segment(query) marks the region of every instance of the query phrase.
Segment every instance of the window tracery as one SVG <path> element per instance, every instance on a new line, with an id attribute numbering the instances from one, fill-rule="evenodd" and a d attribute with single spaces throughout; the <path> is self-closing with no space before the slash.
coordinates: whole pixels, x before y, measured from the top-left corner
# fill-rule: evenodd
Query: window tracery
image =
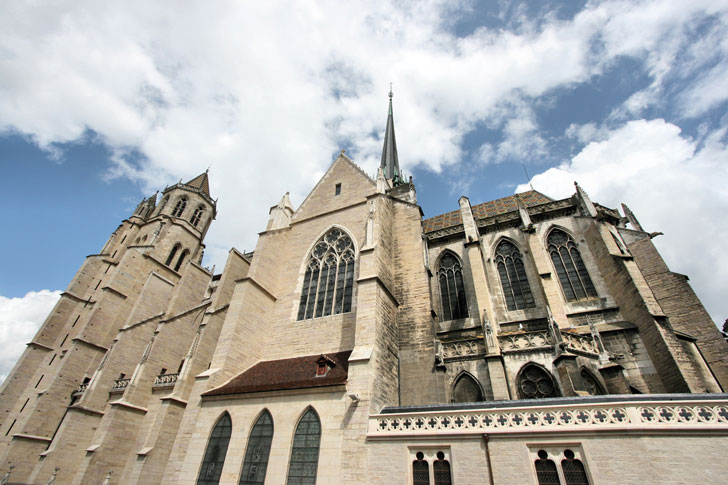
<path id="1" fill-rule="evenodd" d="M 352 301 L 354 270 L 354 247 L 351 238 L 343 231 L 337 228 L 331 228 L 315 245 L 310 255 L 304 278 L 297 320 L 343 313 L 351 311 Z"/>
<path id="2" fill-rule="evenodd" d="M 567 301 L 571 301 L 598 296 L 595 288 L 590 278 L 576 244 L 568 234 L 558 229 L 554 229 L 548 236 L 548 249 L 562 288 Z"/>
<path id="3" fill-rule="evenodd" d="M 523 261 L 521 254 L 515 245 L 508 241 L 504 240 L 497 246 L 496 251 L 495 261 L 498 271 L 507 307 L 509 311 L 535 307 L 535 303 L 530 288 Z"/>
<path id="4" fill-rule="evenodd" d="M 187 200 L 188 200 L 186 196 L 182 196 L 178 201 L 175 207 L 172 212 L 172 216 L 177 217 L 181 217 L 185 209 L 187 204 Z"/>
<path id="5" fill-rule="evenodd" d="M 192 225 L 196 227 L 199 223 L 202 217 L 204 211 L 204 207 L 201 205 L 196 208 L 190 221 Z"/>
<path id="6" fill-rule="evenodd" d="M 524 399 L 534 399 L 555 397 L 559 396 L 556 384 L 550 373 L 538 365 L 531 363 L 525 365 L 519 373 L 518 382 L 518 390 L 519 398 Z"/>
<path id="7" fill-rule="evenodd" d="M 468 314 L 467 301 L 463 281 L 462 265 L 459 260 L 454 254 L 448 252 L 441 258 L 439 266 L 438 274 L 443 312 L 442 317 L 444 321 L 466 318 L 470 315 Z"/>

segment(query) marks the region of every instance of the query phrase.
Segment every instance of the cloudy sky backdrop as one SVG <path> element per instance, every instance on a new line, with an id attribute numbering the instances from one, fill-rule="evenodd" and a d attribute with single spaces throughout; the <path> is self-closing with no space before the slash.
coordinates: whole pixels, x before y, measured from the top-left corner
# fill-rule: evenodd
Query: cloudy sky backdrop
<path id="1" fill-rule="evenodd" d="M 401 168 L 413 176 L 426 217 L 456 209 L 459 195 L 468 195 L 474 204 L 527 189 L 527 177 L 536 189 L 555 198 L 570 196 L 576 179 L 594 200 L 613 208 L 626 201 L 647 230 L 666 233 L 655 241 L 673 270 L 687 275 L 716 322 L 728 319 L 728 265 L 726 211 L 728 207 L 728 1 L 447 1 L 146 2 L 58 1 L 50 2 L 3 2 L 0 6 L 0 160 L 5 182 L 0 201 L 7 222 L 0 246 L 3 262 L 0 271 L 0 379 L 4 376 L 87 254 L 93 254 L 142 197 L 210 168 L 211 192 L 218 199 L 219 216 L 208 235 L 205 265 L 221 267 L 229 247 L 253 250 L 258 232 L 264 229 L 268 209 L 288 190 L 294 205 L 300 203 L 342 147 L 367 172 L 373 174 L 380 158 L 389 83 L 394 83 L 395 120 Z"/>

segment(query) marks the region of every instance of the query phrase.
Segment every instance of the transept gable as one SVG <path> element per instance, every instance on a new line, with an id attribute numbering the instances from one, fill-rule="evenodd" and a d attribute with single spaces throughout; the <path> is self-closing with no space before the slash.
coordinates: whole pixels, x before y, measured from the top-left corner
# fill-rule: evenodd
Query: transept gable
<path id="1" fill-rule="evenodd" d="M 304 220 L 318 215 L 365 202 L 367 197 L 373 194 L 376 190 L 376 183 L 360 168 L 349 158 L 342 151 L 296 211 L 292 218 L 292 222 Z"/>

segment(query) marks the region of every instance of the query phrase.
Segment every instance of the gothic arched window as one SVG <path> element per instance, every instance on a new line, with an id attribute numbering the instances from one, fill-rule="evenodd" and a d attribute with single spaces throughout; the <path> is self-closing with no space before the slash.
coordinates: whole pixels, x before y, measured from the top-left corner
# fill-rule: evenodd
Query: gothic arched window
<path id="1" fill-rule="evenodd" d="M 585 368 L 582 368 L 580 373 L 585 386 L 585 390 L 592 395 L 602 395 L 606 394 L 606 393 L 603 387 L 594 375 L 590 371 Z"/>
<path id="2" fill-rule="evenodd" d="M 307 485 L 316 483 L 316 479 L 321 431 L 320 421 L 315 411 L 311 408 L 309 408 L 299 422 L 295 433 L 291 455 L 287 480 L 287 484 L 300 484 Z"/>
<path id="3" fill-rule="evenodd" d="M 564 458 L 561 463 L 566 485 L 589 485 L 589 481 L 586 472 L 585 468 L 581 460 L 575 458 L 574 452 L 567 448 L 564 452 Z"/>
<path id="4" fill-rule="evenodd" d="M 273 434 L 273 421 L 269 412 L 266 409 L 257 420 L 254 425 L 250 433 L 246 450 L 245 457 L 239 484 L 242 485 L 255 485 L 264 483 Z"/>
<path id="5" fill-rule="evenodd" d="M 452 397 L 451 401 L 455 403 L 476 402 L 483 401 L 483 395 L 480 387 L 473 377 L 466 373 L 462 373 L 457 379 L 453 387 Z"/>
<path id="6" fill-rule="evenodd" d="M 190 250 L 186 249 L 180 254 L 180 256 L 174 268 L 174 271 L 179 271 L 185 259 L 188 255 Z"/>
<path id="7" fill-rule="evenodd" d="M 217 485 L 219 482 L 222 468 L 224 464 L 226 454 L 231 434 L 231 430 L 232 426 L 230 416 L 226 411 L 215 425 L 209 439 L 203 461 L 197 481 L 197 485 Z"/>
<path id="8" fill-rule="evenodd" d="M 500 278 L 505 299 L 508 310 L 517 310 L 534 307 L 535 303 L 531 292 L 522 257 L 516 246 L 508 241 L 504 240 L 497 246 L 495 260 Z"/>
<path id="9" fill-rule="evenodd" d="M 195 210 L 192 216 L 190 221 L 192 225 L 197 226 L 199 223 L 201 219 L 202 215 L 204 211 L 204 206 L 200 205 Z"/>
<path id="10" fill-rule="evenodd" d="M 416 456 L 417 459 L 413 461 L 412 468 L 413 466 L 413 481 L 414 485 L 430 485 L 429 476 L 429 467 L 428 462 L 424 459 L 424 455 L 422 452 L 418 452 Z"/>
<path id="11" fill-rule="evenodd" d="M 539 485 L 561 485 L 557 469 L 554 461 L 548 458 L 548 453 L 544 450 L 538 450 L 538 458 L 535 462 L 535 466 L 538 482 Z"/>
<path id="12" fill-rule="evenodd" d="M 570 236 L 561 230 L 555 229 L 548 235 L 548 249 L 565 296 L 568 302 L 589 297 L 596 297 L 597 293 L 588 273 L 576 244 Z"/>
<path id="13" fill-rule="evenodd" d="M 468 310 L 463 281 L 462 269 L 462 265 L 459 260 L 454 254 L 447 252 L 441 259 L 439 264 L 438 275 L 443 311 L 443 321 L 459 319 L 468 317 Z"/>
<path id="14" fill-rule="evenodd" d="M 173 211 L 172 212 L 172 216 L 177 217 L 181 217 L 186 207 L 187 203 L 187 197 L 183 196 L 178 201 Z"/>
<path id="15" fill-rule="evenodd" d="M 180 248 L 181 246 L 180 244 L 176 244 L 172 249 L 165 263 L 165 265 L 170 266 L 177 252 Z"/>
<path id="16" fill-rule="evenodd" d="M 524 366 L 521 370 L 517 381 L 519 398 L 524 399 L 531 399 L 557 397 L 558 393 L 556 384 L 550 373 L 537 364 L 529 363 Z"/>
<path id="17" fill-rule="evenodd" d="M 343 231 L 337 228 L 332 228 L 315 244 L 310 256 L 304 277 L 297 320 L 343 313 L 351 311 L 354 273 L 354 247 L 351 238 Z"/>

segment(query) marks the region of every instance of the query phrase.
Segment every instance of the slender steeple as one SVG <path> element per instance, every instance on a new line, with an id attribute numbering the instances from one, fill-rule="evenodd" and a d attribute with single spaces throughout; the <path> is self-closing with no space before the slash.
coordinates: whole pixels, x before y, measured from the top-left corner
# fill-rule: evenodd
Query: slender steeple
<path id="1" fill-rule="evenodd" d="M 382 168 L 385 178 L 393 180 L 393 185 L 398 185 L 402 182 L 401 177 L 398 160 L 394 127 L 392 102 L 393 94 L 390 84 L 389 101 L 389 108 L 385 136 L 383 149 L 380 167 Z"/>
<path id="2" fill-rule="evenodd" d="M 208 196 L 210 196 L 209 185 L 208 172 L 209 169 L 203 173 L 194 178 L 183 185 L 186 185 L 198 189 L 203 193 Z"/>

